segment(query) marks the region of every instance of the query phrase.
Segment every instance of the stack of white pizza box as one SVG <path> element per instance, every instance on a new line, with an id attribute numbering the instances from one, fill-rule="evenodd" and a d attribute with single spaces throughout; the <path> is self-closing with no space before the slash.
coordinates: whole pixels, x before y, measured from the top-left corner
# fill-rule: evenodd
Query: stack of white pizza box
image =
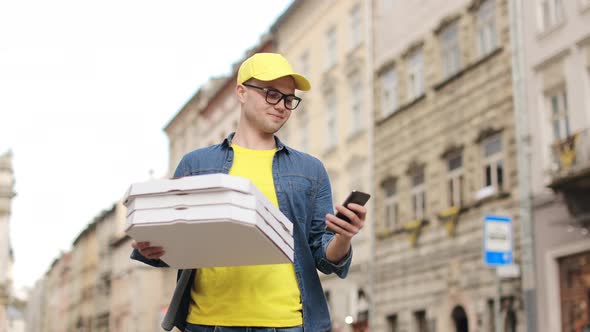
<path id="1" fill-rule="evenodd" d="M 247 179 L 223 174 L 211 174 L 166 180 L 155 180 L 131 185 L 124 198 L 124 203 L 127 208 L 126 234 L 137 241 L 149 241 L 152 246 L 162 246 L 165 252 L 161 259 L 171 267 L 182 269 L 190 268 L 292 263 L 294 253 L 293 224 Z"/>

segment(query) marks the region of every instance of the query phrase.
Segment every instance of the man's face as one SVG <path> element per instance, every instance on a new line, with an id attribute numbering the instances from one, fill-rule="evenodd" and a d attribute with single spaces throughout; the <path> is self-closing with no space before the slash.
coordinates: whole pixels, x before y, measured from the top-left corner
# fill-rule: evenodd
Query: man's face
<path id="1" fill-rule="evenodd" d="M 285 95 L 294 94 L 295 90 L 295 84 L 292 77 L 287 76 L 271 81 L 261 81 L 254 79 L 249 80 L 245 83 L 250 86 L 238 85 L 237 89 L 238 97 L 243 106 L 243 116 L 242 120 L 248 128 L 259 131 L 266 134 L 274 134 L 284 125 L 291 115 L 291 110 L 286 108 L 283 99 L 276 105 L 269 104 L 266 100 L 267 92 L 254 87 L 264 88 L 278 91 Z"/>

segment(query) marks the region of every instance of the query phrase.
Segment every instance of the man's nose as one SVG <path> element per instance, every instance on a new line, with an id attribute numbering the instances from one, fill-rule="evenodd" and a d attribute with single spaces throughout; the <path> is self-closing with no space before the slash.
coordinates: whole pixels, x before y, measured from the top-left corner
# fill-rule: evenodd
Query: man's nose
<path id="1" fill-rule="evenodd" d="M 284 103 L 284 99 L 282 99 L 275 105 L 274 106 L 275 110 L 283 112 L 287 110 Z"/>

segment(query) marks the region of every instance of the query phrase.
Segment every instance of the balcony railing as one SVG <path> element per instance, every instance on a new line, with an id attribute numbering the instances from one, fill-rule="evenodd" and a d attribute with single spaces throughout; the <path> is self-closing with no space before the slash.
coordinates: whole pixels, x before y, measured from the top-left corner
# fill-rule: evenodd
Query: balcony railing
<path id="1" fill-rule="evenodd" d="M 585 227 L 590 225 L 590 188 L 590 129 L 586 129 L 577 132 L 563 140 L 556 142 L 553 146 L 553 154 L 556 167 L 554 169 L 552 182 L 550 186 L 552 189 L 563 194 L 568 209 L 575 223 Z"/>
<path id="2" fill-rule="evenodd" d="M 590 130 L 588 128 L 577 132 L 562 140 L 555 142 L 552 147 L 554 164 L 553 175 L 554 180 L 558 180 L 560 178 L 574 176 L 590 168 Z"/>

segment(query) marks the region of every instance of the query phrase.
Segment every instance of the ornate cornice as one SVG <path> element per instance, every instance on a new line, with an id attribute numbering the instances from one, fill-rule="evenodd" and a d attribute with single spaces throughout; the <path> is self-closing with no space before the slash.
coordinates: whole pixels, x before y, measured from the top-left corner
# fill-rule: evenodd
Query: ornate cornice
<path id="1" fill-rule="evenodd" d="M 406 49 L 402 54 L 402 58 L 406 58 L 412 54 L 416 51 L 420 49 L 424 46 L 424 40 L 419 40 L 409 45 Z"/>
<path id="2" fill-rule="evenodd" d="M 502 132 L 504 128 L 496 128 L 488 126 L 481 129 L 480 130 L 475 140 L 475 143 L 479 144 L 480 143 L 486 139 L 491 137 L 497 134 Z"/>
<path id="3" fill-rule="evenodd" d="M 462 145 L 458 145 L 454 143 L 450 143 L 443 151 L 440 156 L 441 159 L 446 159 L 454 155 L 462 153 L 464 146 Z"/>
<path id="4" fill-rule="evenodd" d="M 439 22 L 438 26 L 434 29 L 434 34 L 438 34 L 443 30 L 452 24 L 456 22 L 458 22 L 461 17 L 461 13 L 454 13 L 456 14 L 452 14 L 445 17 Z"/>

